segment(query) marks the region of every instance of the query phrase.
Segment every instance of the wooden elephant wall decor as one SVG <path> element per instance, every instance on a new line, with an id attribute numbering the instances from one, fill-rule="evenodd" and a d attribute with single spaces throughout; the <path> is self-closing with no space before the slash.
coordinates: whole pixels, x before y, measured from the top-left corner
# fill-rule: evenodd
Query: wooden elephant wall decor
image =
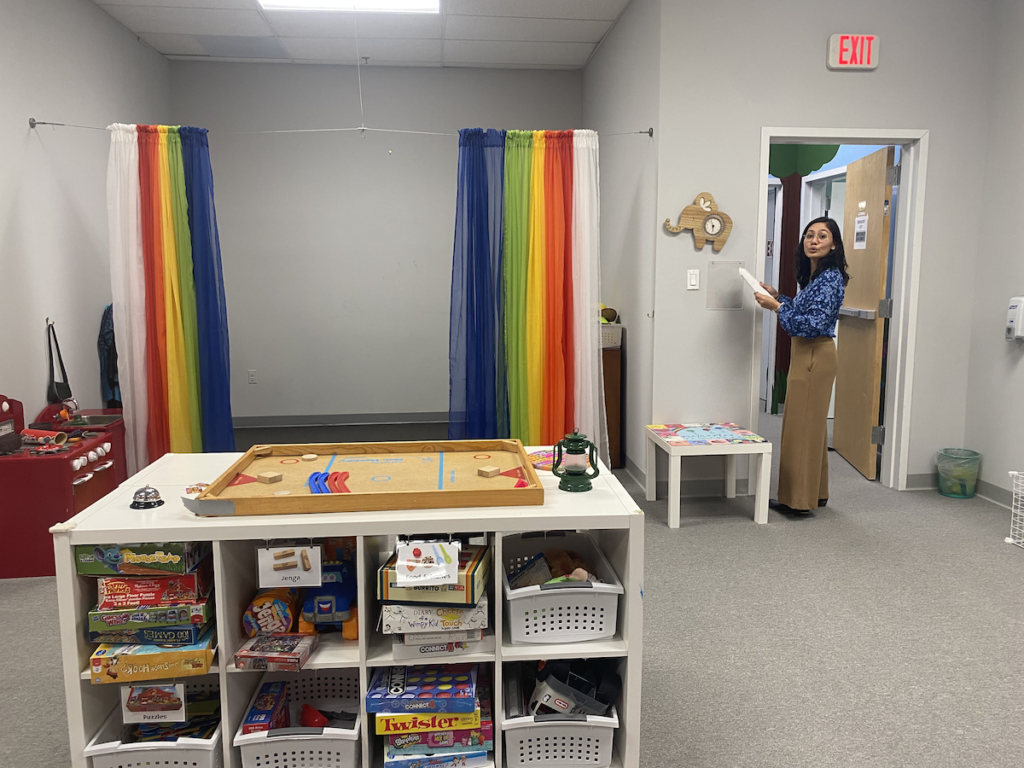
<path id="1" fill-rule="evenodd" d="M 711 241 L 715 252 L 720 251 L 725 244 L 731 232 L 733 225 L 731 217 L 721 211 L 710 193 L 702 192 L 696 198 L 693 204 L 686 206 L 680 214 L 677 225 L 672 225 L 670 219 L 666 219 L 665 226 L 672 234 L 688 229 L 692 230 L 696 247 L 701 250 L 707 241 Z"/>

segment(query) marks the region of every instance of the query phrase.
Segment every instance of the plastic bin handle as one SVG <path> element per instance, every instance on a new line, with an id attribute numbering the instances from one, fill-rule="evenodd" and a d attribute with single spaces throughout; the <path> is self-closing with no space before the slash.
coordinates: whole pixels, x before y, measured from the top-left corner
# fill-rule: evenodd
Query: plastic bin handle
<path id="1" fill-rule="evenodd" d="M 568 588 L 572 589 L 585 588 L 593 588 L 593 582 L 581 582 L 569 581 L 567 582 L 546 583 L 539 586 L 542 591 L 551 590 L 564 589 Z"/>
<path id="2" fill-rule="evenodd" d="M 272 738 L 294 736 L 318 736 L 323 735 L 324 727 L 306 727 L 298 726 L 296 727 L 289 727 L 277 729 L 272 729 L 268 731 L 268 738 Z"/>
<path id="3" fill-rule="evenodd" d="M 564 722 L 587 722 L 587 715 L 583 713 L 575 713 L 571 714 L 546 714 L 534 715 L 534 723 L 563 721 Z"/>

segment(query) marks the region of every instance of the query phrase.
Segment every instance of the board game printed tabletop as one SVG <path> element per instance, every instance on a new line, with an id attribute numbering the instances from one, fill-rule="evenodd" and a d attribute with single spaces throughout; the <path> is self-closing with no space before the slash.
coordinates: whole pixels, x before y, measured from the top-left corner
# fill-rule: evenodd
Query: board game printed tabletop
<path id="1" fill-rule="evenodd" d="M 734 444 L 767 442 L 766 439 L 733 423 L 686 423 L 676 424 L 647 425 L 648 429 L 670 445 L 691 446 L 723 444 Z"/>
<path id="2" fill-rule="evenodd" d="M 494 440 L 254 446 L 202 493 L 193 507 L 198 514 L 221 515 L 244 515 L 530 505 L 543 505 L 543 487 L 519 440 Z M 318 485 L 316 477 L 332 479 L 329 488 Z M 489 467 L 491 476 L 483 476 L 477 471 Z M 266 483 L 266 475 L 279 476 Z"/>

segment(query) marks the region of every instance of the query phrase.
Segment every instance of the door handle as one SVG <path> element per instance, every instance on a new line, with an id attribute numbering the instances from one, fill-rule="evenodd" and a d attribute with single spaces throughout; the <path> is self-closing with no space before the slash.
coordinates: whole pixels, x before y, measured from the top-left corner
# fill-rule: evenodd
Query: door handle
<path id="1" fill-rule="evenodd" d="M 94 467 L 92 472 L 100 472 L 110 468 L 114 466 L 114 462 L 112 461 L 107 461 L 101 464 Z"/>
<path id="2" fill-rule="evenodd" d="M 871 310 L 857 309 L 845 307 L 841 307 L 839 310 L 839 314 L 844 316 L 853 317 L 861 319 L 872 320 L 876 319 L 877 314 L 876 310 Z"/>
<path id="3" fill-rule="evenodd" d="M 85 483 L 92 479 L 94 475 L 92 471 L 73 480 L 72 485 L 77 486 Z"/>

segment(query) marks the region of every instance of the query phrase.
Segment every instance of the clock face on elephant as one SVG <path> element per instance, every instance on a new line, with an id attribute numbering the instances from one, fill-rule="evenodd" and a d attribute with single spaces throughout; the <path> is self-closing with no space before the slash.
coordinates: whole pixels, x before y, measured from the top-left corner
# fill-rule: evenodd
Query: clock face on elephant
<path id="1" fill-rule="evenodd" d="M 720 210 L 711 193 L 704 192 L 699 194 L 691 205 L 686 206 L 680 214 L 677 224 L 673 225 L 670 219 L 666 219 L 664 227 L 671 233 L 677 233 L 687 230 L 692 230 L 696 249 L 702 249 L 707 241 L 711 241 L 715 252 L 720 251 L 730 235 L 733 224 L 732 219 Z"/>

